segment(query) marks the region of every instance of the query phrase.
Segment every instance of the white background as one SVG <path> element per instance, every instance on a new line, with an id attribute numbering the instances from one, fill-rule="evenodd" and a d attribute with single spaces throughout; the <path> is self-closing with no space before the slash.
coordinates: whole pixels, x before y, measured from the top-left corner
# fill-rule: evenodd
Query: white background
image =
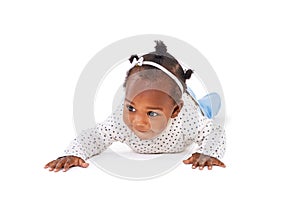
<path id="1" fill-rule="evenodd" d="M 299 150 L 299 80 L 297 76 L 300 69 L 299 57 L 300 53 L 299 8 L 297 1 L 196 1 L 144 1 L 107 1 L 103 3 L 96 1 L 10 1 L 0 2 L 0 87 L 1 107 L 0 111 L 1 141 L 0 153 L 1 157 L 0 191 L 1 195 L 0 210 L 176 210 L 252 210 L 256 209 L 299 210 L 299 160 L 298 156 Z M 222 84 L 226 100 L 227 116 L 226 128 L 228 141 L 228 149 L 223 161 L 228 165 L 226 169 L 215 168 L 211 171 L 195 171 L 188 166 L 182 165 L 167 175 L 147 181 L 129 181 L 113 177 L 103 172 L 91 164 L 87 169 L 75 168 L 66 173 L 53 173 L 43 169 L 44 164 L 57 157 L 76 135 L 73 123 L 73 97 L 77 81 L 84 67 L 97 52 L 111 43 L 129 36 L 148 33 L 169 35 L 185 41 L 197 48 L 208 60 L 216 72 Z"/>

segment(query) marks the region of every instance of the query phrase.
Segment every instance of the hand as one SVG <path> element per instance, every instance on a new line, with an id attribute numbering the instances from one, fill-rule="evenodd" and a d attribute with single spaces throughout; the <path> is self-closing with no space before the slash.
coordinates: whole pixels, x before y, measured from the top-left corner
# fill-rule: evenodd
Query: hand
<path id="1" fill-rule="evenodd" d="M 47 169 L 48 167 L 50 172 L 51 171 L 57 172 L 61 170 L 62 168 L 65 173 L 70 167 L 74 167 L 77 166 L 85 168 L 89 166 L 89 164 L 84 161 L 84 160 L 79 157 L 73 156 L 65 156 L 60 158 L 59 158 L 50 162 L 46 164 L 44 168 Z"/>
<path id="2" fill-rule="evenodd" d="M 183 160 L 183 163 L 188 164 L 192 164 L 192 168 L 194 169 L 198 167 L 199 167 L 200 170 L 203 170 L 206 165 L 210 171 L 212 168 L 212 166 L 219 166 L 224 168 L 226 167 L 225 164 L 216 158 L 206 155 L 199 153 L 193 153 L 191 157 L 190 156 L 187 160 Z"/>

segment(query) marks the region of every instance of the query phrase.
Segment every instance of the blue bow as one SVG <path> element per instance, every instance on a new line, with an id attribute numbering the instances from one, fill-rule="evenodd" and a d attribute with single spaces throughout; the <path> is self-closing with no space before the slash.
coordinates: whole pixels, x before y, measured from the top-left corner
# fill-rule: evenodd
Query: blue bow
<path id="1" fill-rule="evenodd" d="M 207 118 L 211 119 L 217 115 L 221 107 L 221 99 L 219 95 L 217 93 L 213 92 L 206 95 L 200 99 L 197 99 L 196 95 L 195 94 L 191 89 L 192 88 L 187 87 L 187 91 L 195 100 L 197 102 L 199 107 L 204 114 Z"/>

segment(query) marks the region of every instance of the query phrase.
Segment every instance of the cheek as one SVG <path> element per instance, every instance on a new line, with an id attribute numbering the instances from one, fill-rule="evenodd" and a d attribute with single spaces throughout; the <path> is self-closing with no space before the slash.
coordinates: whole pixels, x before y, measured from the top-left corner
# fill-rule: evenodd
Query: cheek
<path id="1" fill-rule="evenodd" d="M 125 124 L 126 124 L 129 128 L 131 124 L 130 123 L 130 118 L 129 113 L 124 106 L 123 113 L 123 120 Z"/>
<path id="2" fill-rule="evenodd" d="M 166 128 L 168 123 L 168 119 L 164 116 L 159 116 L 161 117 L 150 119 L 150 121 L 152 130 L 156 132 L 157 133 L 161 132 Z"/>

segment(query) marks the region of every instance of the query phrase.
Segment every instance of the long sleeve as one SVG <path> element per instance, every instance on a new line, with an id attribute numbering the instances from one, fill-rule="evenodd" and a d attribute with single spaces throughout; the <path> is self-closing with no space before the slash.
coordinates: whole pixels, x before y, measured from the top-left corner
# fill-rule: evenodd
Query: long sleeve
<path id="1" fill-rule="evenodd" d="M 225 154 L 226 140 L 225 132 L 224 128 L 220 125 L 214 124 L 213 120 L 208 119 L 204 117 L 203 118 L 201 122 L 202 122 L 202 128 L 200 125 L 197 135 L 197 139 L 196 137 L 195 142 L 199 145 L 200 149 L 200 153 L 221 159 L 224 155 Z"/>
<path id="2" fill-rule="evenodd" d="M 196 142 L 199 146 L 199 152 L 219 159 L 223 157 L 225 153 L 226 141 L 225 133 L 224 128 L 220 125 L 216 124 L 213 119 L 209 119 L 203 115 L 200 111 L 198 106 L 194 102 L 192 98 L 185 96 L 185 107 L 182 112 L 183 126 L 184 133 L 189 142 Z"/>
<path id="3" fill-rule="evenodd" d="M 71 155 L 73 155 L 81 158 L 85 160 L 91 158 L 91 157 L 100 153 L 106 149 L 113 143 L 113 139 L 109 139 L 105 138 L 105 134 L 102 134 L 99 129 L 103 125 L 99 124 L 98 123 L 96 127 L 87 129 L 80 133 L 78 137 L 73 140 L 64 152 L 64 156 Z"/>
<path id="4" fill-rule="evenodd" d="M 108 148 L 113 142 L 118 141 L 123 142 L 126 138 L 128 133 L 128 129 L 125 125 L 122 119 L 122 111 L 123 107 L 121 104 L 116 110 L 116 111 L 103 122 L 97 124 L 94 128 L 87 129 L 80 133 L 78 137 L 73 140 L 64 152 L 63 156 L 72 155 L 77 156 L 85 160 L 90 158 L 102 152 Z"/>

